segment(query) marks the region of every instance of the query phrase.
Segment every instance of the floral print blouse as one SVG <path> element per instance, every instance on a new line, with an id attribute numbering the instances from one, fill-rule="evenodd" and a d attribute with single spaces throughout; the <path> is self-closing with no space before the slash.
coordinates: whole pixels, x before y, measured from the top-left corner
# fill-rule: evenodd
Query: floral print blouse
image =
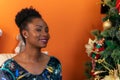
<path id="1" fill-rule="evenodd" d="M 13 58 L 9 59 L 6 61 L 5 62 L 0 69 L 0 80 L 62 80 L 61 69 L 61 65 L 59 61 L 59 60 L 52 56 L 51 56 L 49 61 L 46 67 L 41 74 L 37 75 L 34 75 L 30 73 L 16 62 Z"/>

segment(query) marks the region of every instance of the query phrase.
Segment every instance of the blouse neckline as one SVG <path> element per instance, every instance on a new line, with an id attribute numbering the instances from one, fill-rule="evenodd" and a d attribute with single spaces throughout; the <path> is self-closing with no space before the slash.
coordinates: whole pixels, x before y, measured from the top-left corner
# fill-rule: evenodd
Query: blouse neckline
<path id="1" fill-rule="evenodd" d="M 14 63 L 18 65 L 16 66 L 18 66 L 24 70 L 26 72 L 34 76 L 42 75 L 44 73 L 48 66 L 52 58 L 52 56 L 50 56 L 50 58 L 42 72 L 38 74 L 34 74 L 29 72 L 28 70 L 23 67 L 18 63 L 16 63 L 18 62 L 13 59 L 15 58 L 11 58 L 12 60 L 12 61 L 16 62 Z"/>

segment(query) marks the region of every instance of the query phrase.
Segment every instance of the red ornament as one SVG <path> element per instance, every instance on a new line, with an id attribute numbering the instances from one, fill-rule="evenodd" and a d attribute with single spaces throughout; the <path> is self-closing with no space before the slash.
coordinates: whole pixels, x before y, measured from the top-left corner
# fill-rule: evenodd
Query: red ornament
<path id="1" fill-rule="evenodd" d="M 120 14 L 120 0 L 117 0 L 116 3 L 116 8 Z"/>
<path id="2" fill-rule="evenodd" d="M 101 48 L 93 48 L 93 51 L 100 52 L 105 50 L 104 46 L 99 47 Z"/>
<path id="3" fill-rule="evenodd" d="M 100 47 L 98 52 L 104 51 L 105 49 L 102 45 L 101 49 Z"/>

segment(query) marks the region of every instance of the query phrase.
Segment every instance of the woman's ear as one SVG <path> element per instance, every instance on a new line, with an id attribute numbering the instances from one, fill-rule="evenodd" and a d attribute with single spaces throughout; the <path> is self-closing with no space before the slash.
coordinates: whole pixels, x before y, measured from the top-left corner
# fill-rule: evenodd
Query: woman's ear
<path id="1" fill-rule="evenodd" d="M 27 30 L 23 30 L 22 33 L 24 37 L 24 38 L 28 38 L 29 36 L 28 31 Z"/>

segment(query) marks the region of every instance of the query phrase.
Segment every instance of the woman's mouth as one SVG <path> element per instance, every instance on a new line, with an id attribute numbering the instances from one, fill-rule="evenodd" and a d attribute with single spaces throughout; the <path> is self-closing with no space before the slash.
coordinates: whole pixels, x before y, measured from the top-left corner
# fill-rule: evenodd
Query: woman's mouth
<path id="1" fill-rule="evenodd" d="M 48 39 L 40 39 L 41 42 L 45 44 L 48 42 Z"/>

